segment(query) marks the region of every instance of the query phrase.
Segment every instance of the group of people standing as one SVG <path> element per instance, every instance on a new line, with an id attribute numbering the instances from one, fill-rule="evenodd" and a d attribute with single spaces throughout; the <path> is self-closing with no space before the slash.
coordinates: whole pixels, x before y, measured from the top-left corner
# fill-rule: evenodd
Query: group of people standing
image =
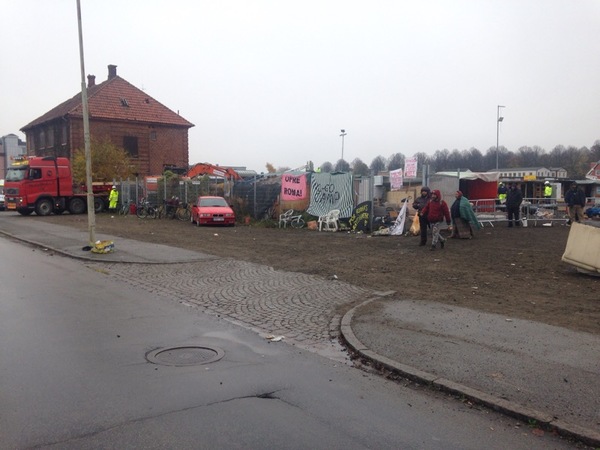
<path id="1" fill-rule="evenodd" d="M 498 188 L 498 198 L 499 202 L 505 204 L 508 222 L 508 227 L 519 226 L 521 222 L 520 214 L 523 197 L 520 187 L 512 182 L 507 189 L 501 181 Z M 572 182 L 570 189 L 566 191 L 564 199 L 566 204 L 569 221 L 568 223 L 579 222 L 584 218 L 584 210 L 586 202 L 585 193 L 578 186 L 576 182 Z M 550 183 L 546 181 L 543 187 L 543 195 L 545 203 L 550 203 L 553 195 L 553 190 Z"/>
<path id="2" fill-rule="evenodd" d="M 461 191 L 456 191 L 455 200 L 450 208 L 443 199 L 439 190 L 432 190 L 425 185 L 421 190 L 420 195 L 413 203 L 413 208 L 417 211 L 420 230 L 420 246 L 426 246 L 430 228 L 432 237 L 431 250 L 435 250 L 439 242 L 441 250 L 445 248 L 446 238 L 440 232 L 445 222 L 451 231 L 451 238 L 471 239 L 474 235 L 474 230 L 479 229 L 481 225 L 476 217 L 471 204 Z M 503 183 L 499 183 L 498 190 L 498 198 L 497 202 L 504 205 L 507 213 L 508 227 L 521 226 L 521 206 L 523 202 L 523 196 L 520 186 L 514 183 L 510 183 L 507 188 Z M 570 189 L 566 192 L 565 196 L 570 222 L 580 222 L 583 218 L 583 212 L 586 202 L 585 192 L 578 188 L 577 183 L 573 182 Z M 545 182 L 543 189 L 543 196 L 547 202 L 552 198 L 552 187 L 549 182 Z"/>
<path id="3" fill-rule="evenodd" d="M 413 208 L 417 210 L 419 220 L 420 232 L 420 246 L 427 246 L 428 229 L 431 228 L 432 240 L 430 250 L 435 250 L 439 242 L 441 250 L 445 248 L 446 239 L 440 232 L 445 222 L 451 231 L 450 238 L 456 238 L 471 239 L 473 236 L 473 230 L 481 228 L 470 203 L 460 190 L 455 192 L 455 200 L 450 208 L 443 199 L 439 190 L 431 190 L 425 185 L 421 190 L 420 197 L 417 198 L 413 204 Z"/>
<path id="4" fill-rule="evenodd" d="M 508 227 L 520 226 L 521 222 L 520 215 L 520 209 L 523 197 L 520 187 L 511 182 L 508 187 L 501 181 L 498 186 L 498 194 L 496 203 L 504 205 L 506 209 L 508 222 Z"/>

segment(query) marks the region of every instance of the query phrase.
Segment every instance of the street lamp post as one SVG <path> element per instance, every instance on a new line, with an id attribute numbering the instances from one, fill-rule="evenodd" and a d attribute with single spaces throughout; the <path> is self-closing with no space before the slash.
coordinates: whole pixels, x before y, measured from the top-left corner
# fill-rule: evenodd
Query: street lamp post
<path id="1" fill-rule="evenodd" d="M 498 163 L 499 159 L 498 157 L 499 155 L 499 128 L 500 122 L 502 122 L 504 118 L 500 115 L 500 108 L 504 108 L 506 106 L 498 105 L 497 108 L 497 132 L 496 153 L 496 171 L 499 167 Z"/>
<path id="2" fill-rule="evenodd" d="M 347 133 L 346 134 L 345 129 L 341 129 L 341 133 L 340 135 L 342 138 L 342 152 L 341 159 L 344 160 L 344 138 Z"/>

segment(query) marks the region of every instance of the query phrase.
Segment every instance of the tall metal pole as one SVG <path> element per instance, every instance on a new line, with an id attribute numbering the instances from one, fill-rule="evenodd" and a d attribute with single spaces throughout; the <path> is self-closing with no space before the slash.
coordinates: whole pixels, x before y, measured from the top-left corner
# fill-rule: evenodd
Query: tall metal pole
<path id="1" fill-rule="evenodd" d="M 340 135 L 342 138 L 342 150 L 341 159 L 344 160 L 344 138 L 347 133 L 346 133 L 344 129 L 341 129 L 341 133 Z"/>
<path id="2" fill-rule="evenodd" d="M 86 177 L 87 199 L 88 226 L 89 234 L 89 242 L 91 246 L 96 242 L 95 235 L 95 216 L 92 177 L 91 156 L 90 133 L 89 124 L 88 101 L 85 77 L 83 41 L 80 0 L 77 0 L 77 10 L 80 56 L 82 104 L 83 110 L 84 142 L 86 163 Z"/>
<path id="3" fill-rule="evenodd" d="M 498 159 L 499 154 L 499 126 L 503 119 L 504 118 L 500 116 L 500 108 L 504 108 L 505 106 L 498 105 L 497 108 L 497 132 L 496 153 L 496 169 L 500 168 L 499 167 L 499 162 L 498 164 L 499 158 Z"/>

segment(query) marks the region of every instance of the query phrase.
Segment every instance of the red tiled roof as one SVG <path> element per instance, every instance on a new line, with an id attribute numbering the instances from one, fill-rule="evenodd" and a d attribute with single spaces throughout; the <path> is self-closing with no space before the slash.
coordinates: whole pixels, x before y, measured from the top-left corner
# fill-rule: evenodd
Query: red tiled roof
<path id="1" fill-rule="evenodd" d="M 119 76 L 116 76 L 96 85 L 87 88 L 90 121 L 96 119 L 103 119 L 115 121 L 128 121 L 186 127 L 190 128 L 195 126 Z M 25 131 L 33 127 L 54 119 L 67 116 L 74 117 L 83 117 L 83 112 L 81 92 L 23 127 L 20 131 Z"/>

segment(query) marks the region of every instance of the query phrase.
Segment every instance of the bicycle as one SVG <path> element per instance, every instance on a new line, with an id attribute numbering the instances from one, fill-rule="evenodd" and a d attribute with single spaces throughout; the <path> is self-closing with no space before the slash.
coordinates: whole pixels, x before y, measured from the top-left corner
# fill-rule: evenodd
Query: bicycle
<path id="1" fill-rule="evenodd" d="M 151 205 L 146 199 L 142 199 L 136 210 L 136 214 L 138 218 L 150 218 L 155 219 L 157 216 L 157 212 L 156 208 Z"/>
<path id="2" fill-rule="evenodd" d="M 299 215 L 292 217 L 289 223 L 293 228 L 298 229 L 303 228 L 305 225 L 305 221 L 302 216 L 303 215 Z"/>
<path id="3" fill-rule="evenodd" d="M 157 218 L 160 219 L 165 218 L 169 219 L 173 219 L 178 218 L 178 212 L 181 205 L 180 200 L 176 197 L 174 197 L 170 200 L 165 200 L 161 205 L 157 207 Z"/>
<path id="4" fill-rule="evenodd" d="M 118 215 L 121 216 L 125 216 L 129 214 L 130 210 L 130 203 L 128 200 L 127 202 L 123 202 L 121 206 L 118 211 Z"/>
<path id="5" fill-rule="evenodd" d="M 182 221 L 190 221 L 191 219 L 191 203 L 185 203 L 183 204 L 179 204 L 175 213 L 177 218 Z"/>

